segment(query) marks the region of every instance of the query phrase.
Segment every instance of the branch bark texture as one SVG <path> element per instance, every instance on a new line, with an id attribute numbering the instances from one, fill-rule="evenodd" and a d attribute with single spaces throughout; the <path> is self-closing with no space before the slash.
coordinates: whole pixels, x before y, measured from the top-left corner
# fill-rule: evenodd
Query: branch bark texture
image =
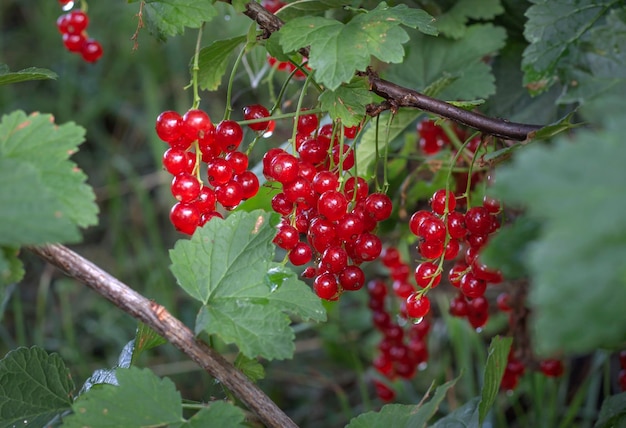
<path id="1" fill-rule="evenodd" d="M 110 301 L 125 312 L 148 325 L 188 356 L 208 373 L 219 381 L 234 394 L 269 427 L 282 428 L 297 428 L 297 426 L 264 392 L 218 353 L 202 342 L 198 341 L 192 331 L 178 319 L 173 316 L 161 305 L 144 297 L 88 260 L 62 245 L 54 244 L 38 247 L 29 247 L 29 250 L 83 283 Z"/>
<path id="2" fill-rule="evenodd" d="M 543 126 L 510 122 L 506 120 L 488 117 L 475 112 L 466 110 L 440 100 L 432 98 L 413 90 L 380 78 L 374 73 L 367 71 L 359 74 L 367 76 L 370 84 L 370 90 L 388 101 L 379 108 L 370 109 L 371 115 L 376 115 L 387 109 L 403 107 L 416 108 L 433 113 L 460 123 L 488 134 L 507 139 L 522 141 L 528 139 L 530 134 L 541 128 Z M 267 38 L 274 32 L 279 30 L 284 23 L 280 18 L 269 12 L 256 2 L 252 1 L 247 4 L 245 13 L 248 17 L 257 22 L 264 32 L 263 38 Z M 300 51 L 303 55 L 308 56 L 308 47 Z"/>

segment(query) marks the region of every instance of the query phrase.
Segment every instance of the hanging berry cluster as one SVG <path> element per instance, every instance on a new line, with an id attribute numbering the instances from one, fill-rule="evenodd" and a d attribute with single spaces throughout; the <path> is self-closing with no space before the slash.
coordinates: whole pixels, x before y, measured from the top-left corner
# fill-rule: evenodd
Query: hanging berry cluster
<path id="1" fill-rule="evenodd" d="M 102 45 L 97 41 L 89 37 L 86 30 L 89 24 L 89 19 L 85 11 L 81 10 L 75 10 L 61 15 L 57 20 L 56 24 L 58 29 L 62 35 L 63 44 L 68 51 L 74 53 L 81 55 L 84 61 L 93 63 L 99 60 L 103 53 Z M 68 1 L 60 1 L 64 10 L 74 2 Z"/>
<path id="2" fill-rule="evenodd" d="M 243 130 L 237 122 L 230 120 L 224 120 L 214 126 L 207 113 L 198 109 L 191 109 L 182 116 L 174 111 L 165 111 L 158 116 L 155 129 L 159 138 L 170 146 L 163 155 L 163 164 L 166 170 L 174 176 L 171 185 L 171 193 L 178 201 L 170 210 L 170 220 L 178 231 L 191 235 L 198 226 L 202 226 L 213 217 L 223 217 L 217 210 L 217 202 L 225 209 L 232 210 L 244 200 L 257 194 L 259 187 L 259 181 L 255 174 L 248 170 L 248 155 L 237 150 L 243 140 Z M 206 164 L 208 184 L 203 184 L 200 174 L 200 161 Z"/>
<path id="3" fill-rule="evenodd" d="M 394 296 L 399 302 L 392 303 L 389 298 L 387 284 L 381 280 L 373 280 L 368 282 L 369 306 L 372 312 L 373 326 L 383 334 L 378 345 L 378 353 L 371 364 L 382 375 L 391 380 L 398 378 L 411 379 L 421 365 L 425 365 L 428 358 L 428 353 L 426 337 L 430 329 L 429 319 L 420 317 L 419 322 L 406 323 L 409 316 L 406 300 L 415 290 L 414 286 L 408 282 L 409 276 L 409 266 L 403 262 L 397 249 L 393 247 L 387 247 L 381 255 L 383 265 L 390 270 L 390 276 L 393 281 L 392 288 Z M 377 394 L 382 401 L 392 401 L 395 397 L 395 391 L 380 380 L 375 379 L 374 384 Z M 399 303 L 399 319 L 406 321 L 402 325 L 393 321 L 394 317 L 388 312 L 390 307 L 398 306 Z"/>
<path id="4" fill-rule="evenodd" d="M 382 250 L 382 242 L 373 232 L 377 223 L 388 218 L 392 210 L 391 200 L 382 193 L 369 193 L 367 182 L 359 177 L 345 175 L 354 165 L 354 152 L 350 146 L 340 142 L 339 134 L 348 139 L 355 137 L 357 129 L 330 125 L 324 125 L 318 129 L 318 118 L 313 113 L 298 116 L 296 142 L 297 156 L 278 148 L 270 149 L 263 158 L 263 172 L 268 180 L 282 185 L 282 191 L 272 198 L 272 209 L 283 216 L 274 243 L 288 252 L 288 257 L 292 264 L 299 266 L 315 261 L 316 266 L 305 269 L 303 276 L 314 279 L 314 289 L 318 296 L 327 300 L 337 300 L 343 291 L 353 291 L 363 287 L 366 278 L 359 265 L 363 262 L 375 260 Z"/>

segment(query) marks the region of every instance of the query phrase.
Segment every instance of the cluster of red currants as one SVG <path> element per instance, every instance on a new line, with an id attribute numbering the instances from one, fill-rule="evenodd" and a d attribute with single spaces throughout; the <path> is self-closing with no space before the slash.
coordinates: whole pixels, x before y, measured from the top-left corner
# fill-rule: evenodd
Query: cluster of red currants
<path id="1" fill-rule="evenodd" d="M 237 122 L 230 120 L 224 120 L 214 126 L 208 114 L 198 109 L 191 109 L 182 116 L 174 111 L 165 111 L 158 116 L 155 129 L 159 138 L 170 146 L 163 155 L 163 164 L 166 170 L 174 176 L 171 185 L 171 192 L 178 202 L 170 210 L 170 220 L 178 231 L 191 235 L 198 226 L 202 226 L 213 217 L 222 217 L 217 210 L 217 202 L 228 210 L 234 209 L 241 201 L 253 197 L 258 192 L 259 184 L 257 176 L 248 169 L 248 155 L 237 150 L 243 140 L 243 130 Z M 200 162 L 207 163 L 207 185 L 203 184 L 200 175 Z"/>
<path id="2" fill-rule="evenodd" d="M 290 73 L 294 72 L 293 78 L 297 80 L 304 80 L 307 76 L 302 70 L 297 68 L 294 64 L 288 61 L 279 61 L 275 58 L 269 55 L 267 58 L 268 63 L 271 67 L 275 68 L 279 71 Z M 311 68 L 307 64 L 308 60 L 307 58 L 303 58 L 301 66 L 302 65 L 306 70 L 311 71 Z"/>
<path id="3" fill-rule="evenodd" d="M 80 54 L 83 59 L 87 62 L 95 62 L 101 58 L 103 51 L 101 44 L 97 41 L 88 37 L 86 30 L 89 23 L 89 19 L 86 13 L 80 10 L 75 10 L 62 15 L 58 18 L 56 24 L 58 29 L 62 35 L 63 43 L 66 49 L 70 52 Z M 66 1 L 61 1 L 62 6 L 71 3 Z"/>
<path id="4" fill-rule="evenodd" d="M 369 307 L 372 311 L 373 324 L 383 335 L 378 346 L 378 354 L 373 361 L 373 367 L 382 375 L 393 381 L 396 377 L 409 379 L 413 377 L 420 365 L 425 364 L 428 358 L 428 353 L 426 337 L 430 329 L 430 323 L 427 318 L 422 318 L 416 323 L 404 323 L 405 326 L 409 326 L 408 330 L 392 320 L 387 308 L 395 306 L 387 303 L 388 288 L 383 280 L 373 280 L 368 283 Z M 395 296 L 400 300 L 399 313 L 400 318 L 406 320 L 410 317 L 407 312 L 406 298 L 414 291 L 414 287 L 408 282 L 409 272 L 409 266 L 403 262 L 397 249 L 393 247 L 387 247 L 381 255 L 382 264 L 390 270 L 393 282 L 392 289 Z M 376 379 L 374 383 L 377 394 L 382 401 L 390 401 L 394 399 L 395 393 L 388 385 Z"/>
<path id="5" fill-rule="evenodd" d="M 302 276 L 314 279 L 314 289 L 318 296 L 327 300 L 336 300 L 346 290 L 354 291 L 363 287 L 365 280 L 364 274 L 359 266 L 362 262 L 376 260 L 382 249 L 382 242 L 373 232 L 379 222 L 388 218 L 393 210 L 391 200 L 382 193 L 369 193 L 367 182 L 362 178 L 345 174 L 354 166 L 354 153 L 350 146 L 341 142 L 338 133 L 343 132 L 343 138 L 355 138 L 357 127 L 347 128 L 340 126 L 325 125 L 319 128 L 317 115 L 304 113 L 297 118 L 296 156 L 278 148 L 270 149 L 263 158 L 263 172 L 268 180 L 282 185 L 282 191 L 274 196 L 271 203 L 273 210 L 284 216 L 274 240 L 276 245 L 288 251 L 288 257 L 293 265 L 300 266 L 314 260 L 317 266 L 305 268 Z"/>

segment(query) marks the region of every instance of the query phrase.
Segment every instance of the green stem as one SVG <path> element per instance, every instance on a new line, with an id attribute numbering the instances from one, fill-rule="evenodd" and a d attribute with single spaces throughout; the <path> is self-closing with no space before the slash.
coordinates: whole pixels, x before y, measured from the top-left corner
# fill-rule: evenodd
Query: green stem
<path id="1" fill-rule="evenodd" d="M 226 98 L 226 106 L 223 120 L 228 120 L 233 110 L 232 105 L 232 91 L 237 70 L 241 62 L 247 48 L 247 44 L 242 47 L 239 53 L 232 68 L 228 83 Z"/>
<path id="2" fill-rule="evenodd" d="M 305 93 L 306 95 L 306 90 L 309 84 L 312 80 L 312 76 L 313 75 L 309 74 L 304 82 L 303 87 L 300 93 L 296 107 L 292 132 L 292 138 L 293 150 L 296 154 L 296 139 L 298 119 L 301 114 L 302 102 L 303 104 Z M 312 114 L 308 110 L 306 115 Z"/>
<path id="3" fill-rule="evenodd" d="M 389 121 L 388 119 L 385 141 L 384 161 L 383 166 L 383 188 L 381 192 L 386 193 L 389 187 L 388 178 L 388 161 L 389 143 L 391 126 L 394 118 L 395 118 L 395 115 L 392 111 L 389 116 Z"/>
<path id="4" fill-rule="evenodd" d="M 379 165 L 379 158 L 380 160 L 379 151 L 378 139 L 379 133 L 379 125 L 380 115 L 378 115 L 377 117 L 376 115 L 375 132 L 375 157 L 374 174 L 374 178 L 376 189 L 380 189 L 380 184 L 378 179 L 378 175 L 377 173 Z"/>
<path id="5" fill-rule="evenodd" d="M 200 28 L 199 27 L 196 43 L 192 73 L 193 96 L 193 100 L 192 109 L 197 109 L 199 106 L 201 100 L 199 94 L 198 83 L 199 61 L 199 56 L 204 25 L 204 22 Z"/>

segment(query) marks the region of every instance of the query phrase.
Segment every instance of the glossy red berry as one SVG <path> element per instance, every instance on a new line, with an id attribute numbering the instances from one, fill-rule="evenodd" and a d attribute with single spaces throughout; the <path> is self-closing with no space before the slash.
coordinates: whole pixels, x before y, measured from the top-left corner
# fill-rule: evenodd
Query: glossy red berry
<path id="1" fill-rule="evenodd" d="M 309 262 L 312 258 L 312 250 L 310 246 L 304 243 L 300 242 L 290 251 L 288 257 L 290 261 L 293 265 L 298 266 L 303 265 Z"/>
<path id="2" fill-rule="evenodd" d="M 253 197 L 257 194 L 260 187 L 259 181 L 256 175 L 251 171 L 245 171 L 240 174 L 238 174 L 233 177 L 233 181 L 234 181 L 240 184 L 243 192 L 243 199 L 249 199 Z"/>
<path id="3" fill-rule="evenodd" d="M 365 200 L 365 208 L 369 215 L 373 217 L 377 222 L 383 221 L 390 217 L 393 208 L 391 199 L 387 195 L 380 193 L 373 193 L 368 196 Z"/>
<path id="4" fill-rule="evenodd" d="M 318 118 L 316 114 L 301 114 L 298 118 L 297 124 L 296 126 L 297 132 L 306 135 L 310 134 L 317 129 L 319 123 Z M 302 110 L 301 113 L 303 113 L 307 110 Z"/>
<path id="5" fill-rule="evenodd" d="M 198 109 L 190 109 L 182 116 L 183 122 L 182 133 L 184 137 L 192 142 L 202 138 L 206 132 L 210 132 L 214 127 L 207 113 Z"/>
<path id="6" fill-rule="evenodd" d="M 244 115 L 244 119 L 247 120 L 260 119 L 265 118 L 270 116 L 269 111 L 264 106 L 257 104 L 253 105 L 247 106 L 243 108 Z M 262 131 L 266 130 L 269 125 L 269 121 L 260 122 L 248 124 L 249 128 L 255 131 Z"/>
<path id="7" fill-rule="evenodd" d="M 295 180 L 298 176 L 299 168 L 299 163 L 296 157 L 287 153 L 279 153 L 273 160 L 270 165 L 267 175 L 280 183 L 285 184 Z"/>
<path id="8" fill-rule="evenodd" d="M 424 288 L 429 286 L 436 287 L 440 282 L 441 278 L 441 274 L 438 270 L 438 266 L 432 262 L 423 262 L 416 267 L 415 274 L 415 280 L 418 286 Z"/>
<path id="9" fill-rule="evenodd" d="M 340 272 L 346 268 L 348 261 L 348 255 L 345 249 L 339 246 L 329 246 L 323 253 L 321 259 L 320 266 L 320 270 L 323 270 L 327 272 L 336 274 Z"/>
<path id="10" fill-rule="evenodd" d="M 236 151 L 228 153 L 225 157 L 225 160 L 229 163 L 235 175 L 240 174 L 247 170 L 248 164 L 248 156 L 244 153 Z"/>
<path id="11" fill-rule="evenodd" d="M 195 164 L 195 156 L 184 150 L 174 148 L 170 148 L 165 151 L 162 159 L 163 165 L 168 172 L 173 175 L 177 175 L 184 172 L 191 174 L 193 171 Z"/>
<path id="12" fill-rule="evenodd" d="M 320 195 L 317 205 L 318 212 L 329 220 L 334 221 L 338 220 L 346 214 L 348 203 L 343 193 L 335 190 L 329 190 Z"/>
<path id="13" fill-rule="evenodd" d="M 81 48 L 80 52 L 83 59 L 87 62 L 93 63 L 97 61 L 102 57 L 103 53 L 103 49 L 100 43 L 93 39 L 87 39 Z"/>
<path id="14" fill-rule="evenodd" d="M 216 196 L 214 190 L 206 186 L 203 185 L 197 198 L 194 202 L 194 204 L 200 213 L 201 214 L 213 212 L 215 209 L 216 201 Z"/>
<path id="15" fill-rule="evenodd" d="M 229 152 L 235 151 L 240 145 L 243 139 L 243 131 L 241 127 L 237 122 L 230 120 L 224 120 L 217 124 L 215 131 L 215 140 L 222 151 Z"/>
<path id="16" fill-rule="evenodd" d="M 414 292 L 406 298 L 406 309 L 408 317 L 416 319 L 420 319 L 427 315 L 430 310 L 430 301 L 426 295 L 421 294 L 417 292 Z"/>
<path id="17" fill-rule="evenodd" d="M 480 235 L 487 235 L 491 226 L 491 216 L 487 210 L 481 206 L 479 207 L 474 207 L 467 211 L 465 215 L 465 225 L 468 232 L 473 234 Z"/>
<path id="18" fill-rule="evenodd" d="M 449 213 L 447 219 L 447 225 L 449 234 L 452 238 L 461 239 L 465 237 L 467 233 L 465 226 L 465 216 L 458 212 L 454 211 Z"/>
<path id="19" fill-rule="evenodd" d="M 394 400 L 396 395 L 394 390 L 385 384 L 380 381 L 375 379 L 374 381 L 375 389 L 377 395 L 381 401 L 386 402 L 390 402 Z"/>
<path id="20" fill-rule="evenodd" d="M 439 258 L 443 254 L 444 250 L 444 245 L 443 241 L 431 241 L 425 240 L 420 242 L 418 246 L 418 250 L 421 255 L 424 259 L 428 259 L 431 260 Z"/>
<path id="21" fill-rule="evenodd" d="M 211 185 L 215 186 L 229 182 L 233 176 L 233 169 L 230 163 L 226 159 L 222 158 L 214 158 L 208 162 L 207 167 L 207 171 L 208 181 Z"/>
<path id="22" fill-rule="evenodd" d="M 427 241 L 438 242 L 436 241 L 442 242 L 445 240 L 446 234 L 446 229 L 445 225 L 442 220 L 438 218 L 433 216 L 434 217 L 427 218 L 422 221 L 418 228 L 418 235 Z"/>
<path id="23" fill-rule="evenodd" d="M 166 143 L 173 143 L 181 137 L 183 120 L 181 115 L 174 111 L 165 111 L 158 116 L 156 120 L 155 130 L 159 138 Z"/>
<path id="24" fill-rule="evenodd" d="M 338 278 L 339 283 L 344 290 L 352 291 L 356 291 L 362 288 L 365 282 L 365 275 L 362 270 L 362 269 L 357 266 L 351 265 L 352 266 L 347 266 L 339 273 Z"/>
<path id="25" fill-rule="evenodd" d="M 175 228 L 180 232 L 191 236 L 199 224 L 200 220 L 200 214 L 197 209 L 193 204 L 178 202 L 172 208 L 170 212 L 170 219 Z"/>
<path id="26" fill-rule="evenodd" d="M 409 227 L 411 231 L 414 235 L 419 236 L 419 232 L 418 230 L 423 221 L 427 219 L 436 218 L 432 212 L 424 210 L 419 210 L 412 215 L 409 221 Z"/>
<path id="27" fill-rule="evenodd" d="M 202 186 L 196 177 L 188 173 L 183 172 L 175 176 L 174 177 L 171 183 L 171 191 L 173 196 L 179 201 L 189 203 L 195 200 L 200 194 Z"/>
<path id="28" fill-rule="evenodd" d="M 216 185 L 215 191 L 217 200 L 224 208 L 228 209 L 232 209 L 236 207 L 243 199 L 243 191 L 242 187 L 237 181 L 231 180 L 224 184 Z"/>
<path id="29" fill-rule="evenodd" d="M 382 250 L 382 243 L 380 239 L 375 235 L 366 232 L 361 234 L 356 240 L 354 245 L 356 255 L 363 261 L 372 261 L 376 259 L 380 254 Z"/>
<path id="30" fill-rule="evenodd" d="M 327 191 L 334 191 L 338 189 L 339 183 L 338 177 L 336 174 L 329 171 L 319 171 L 314 175 L 312 182 L 313 189 L 320 195 Z"/>
<path id="31" fill-rule="evenodd" d="M 313 286 L 314 290 L 319 297 L 325 300 L 337 300 L 339 293 L 339 289 L 337 280 L 335 275 L 328 273 L 324 273 L 315 277 Z"/>
<path id="32" fill-rule="evenodd" d="M 548 359 L 540 362 L 539 367 L 540 365 L 540 370 L 545 376 L 550 377 L 559 377 L 563 375 L 564 369 L 562 361 L 555 359 Z"/>
<path id="33" fill-rule="evenodd" d="M 299 234 L 297 230 L 292 226 L 288 224 L 282 224 L 279 228 L 277 233 L 272 242 L 279 247 L 286 250 L 292 250 L 299 242 Z"/>
<path id="34" fill-rule="evenodd" d="M 69 52 L 80 53 L 83 47 L 86 42 L 86 38 L 81 34 L 77 34 L 65 33 L 62 38 L 64 45 Z"/>
<path id="35" fill-rule="evenodd" d="M 471 271 L 462 276 L 460 280 L 459 287 L 462 293 L 469 298 L 474 299 L 483 296 L 485 292 L 487 286 L 486 282 L 477 278 Z"/>
<path id="36" fill-rule="evenodd" d="M 442 215 L 446 212 L 451 212 L 455 210 L 456 204 L 456 200 L 453 192 L 440 189 L 435 192 L 431 198 L 430 203 L 433 212 L 437 214 Z"/>

